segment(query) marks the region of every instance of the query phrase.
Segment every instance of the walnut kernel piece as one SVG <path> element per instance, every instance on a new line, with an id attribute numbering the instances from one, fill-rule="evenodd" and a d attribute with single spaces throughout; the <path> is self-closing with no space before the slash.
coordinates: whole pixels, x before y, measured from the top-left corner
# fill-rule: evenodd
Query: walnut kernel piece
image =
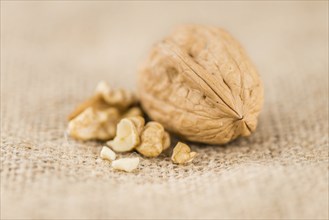
<path id="1" fill-rule="evenodd" d="M 139 162 L 139 158 L 135 157 L 137 158 L 124 158 L 116 160 L 115 159 L 112 163 L 112 167 L 116 170 L 119 170 L 127 172 L 131 172 L 138 168 Z"/>
<path id="2" fill-rule="evenodd" d="M 111 106 L 114 106 L 121 109 L 126 109 L 130 106 L 138 102 L 134 94 L 129 91 L 125 89 L 112 89 L 107 82 L 103 81 L 102 81 L 100 82 L 99 82 L 96 88 L 96 95 L 101 95 L 105 102 Z"/>
<path id="3" fill-rule="evenodd" d="M 147 60 L 139 73 L 138 82 L 138 93 L 142 107 L 151 118 L 164 126 L 166 130 L 173 132 L 190 141 L 212 144 L 224 144 L 240 136 L 248 136 L 256 129 L 258 116 L 261 110 L 263 101 L 263 86 L 256 69 L 240 44 L 226 31 L 216 27 L 197 25 L 187 25 L 179 28 L 162 41 L 154 45 Z"/>
<path id="4" fill-rule="evenodd" d="M 132 122 L 137 130 L 137 134 L 138 132 L 139 136 L 142 132 L 145 124 L 145 119 L 143 117 L 139 116 L 134 116 L 132 117 L 127 117 L 128 120 L 132 121 Z"/>
<path id="5" fill-rule="evenodd" d="M 85 101 L 76 107 L 73 112 L 69 114 L 68 119 L 70 121 L 81 113 L 86 109 L 90 107 L 97 109 L 105 109 L 111 107 L 116 107 L 122 112 L 126 111 L 129 107 L 137 103 L 137 99 L 133 93 L 127 90 L 123 89 L 112 89 L 109 84 L 104 81 L 100 81 L 97 85 L 93 96 L 89 98 Z M 127 111 L 131 116 L 137 115 L 138 114 L 142 115 L 142 112 L 137 109 L 132 109 Z"/>
<path id="6" fill-rule="evenodd" d="M 109 148 L 105 146 L 103 146 L 102 151 L 101 149 L 100 156 L 101 158 L 106 160 L 113 161 L 116 159 L 116 155 L 115 152 L 114 152 Z"/>
<path id="7" fill-rule="evenodd" d="M 191 150 L 189 146 L 188 145 L 181 142 L 178 142 L 174 148 L 173 153 L 171 158 L 174 163 L 179 164 L 183 164 L 191 162 L 195 157 L 198 154 L 195 152 L 191 152 Z"/>
<path id="8" fill-rule="evenodd" d="M 138 145 L 135 149 L 141 154 L 147 157 L 156 157 L 162 152 L 164 148 L 164 144 L 166 144 L 166 148 L 168 144 L 167 136 L 164 140 L 164 134 L 165 132 L 163 127 L 160 123 L 151 121 L 153 122 L 148 122 L 144 128 L 141 134 L 141 140 L 140 145 Z"/>
<path id="9" fill-rule="evenodd" d="M 125 152 L 133 150 L 140 142 L 140 138 L 139 136 L 145 122 L 143 117 L 137 116 L 138 117 L 123 118 L 117 125 L 117 132 L 115 137 L 112 141 L 108 141 L 107 143 L 114 151 L 119 152 Z"/>
<path id="10" fill-rule="evenodd" d="M 132 107 L 128 109 L 122 116 L 122 118 L 132 117 L 137 116 L 143 116 L 143 114 L 142 110 L 138 107 Z"/>
<path id="11" fill-rule="evenodd" d="M 105 110 L 99 110 L 89 107 L 86 109 L 76 117 L 69 122 L 68 127 L 68 132 L 70 136 L 79 140 L 96 140 L 94 139 L 103 140 L 107 140 L 113 138 L 115 135 L 117 122 L 120 120 L 120 114 L 116 108 L 109 108 Z"/>
<path id="12" fill-rule="evenodd" d="M 99 108 L 105 106 L 106 104 L 102 99 L 100 95 L 94 95 L 83 102 L 74 109 L 74 111 L 69 114 L 68 119 L 69 121 L 73 119 L 80 114 L 85 110 L 90 107 L 97 108 Z"/>

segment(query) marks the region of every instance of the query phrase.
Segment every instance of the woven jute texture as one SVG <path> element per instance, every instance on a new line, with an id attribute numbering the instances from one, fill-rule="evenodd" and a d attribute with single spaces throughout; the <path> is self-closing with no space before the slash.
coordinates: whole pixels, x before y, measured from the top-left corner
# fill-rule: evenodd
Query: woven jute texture
<path id="1" fill-rule="evenodd" d="M 1 1 L 1 218 L 42 219 L 121 219 L 129 218 L 147 219 L 212 219 L 229 218 L 242 219 L 286 218 L 328 219 L 328 2 L 283 2 L 152 2 L 26 1 Z M 192 164 L 184 166 L 174 165 L 170 160 L 170 150 L 156 159 L 142 158 L 138 172 L 126 173 L 113 171 L 109 162 L 99 159 L 102 142 L 78 142 L 65 136 L 66 117 L 73 107 L 90 95 L 98 80 L 107 80 L 111 85 L 134 90 L 136 86 L 136 73 L 139 65 L 145 58 L 151 45 L 170 32 L 177 24 L 198 23 L 224 27 L 244 45 L 259 71 L 265 86 L 265 103 L 256 132 L 248 138 L 241 138 L 224 146 L 204 146 L 191 144 L 192 149 L 199 154 Z"/>

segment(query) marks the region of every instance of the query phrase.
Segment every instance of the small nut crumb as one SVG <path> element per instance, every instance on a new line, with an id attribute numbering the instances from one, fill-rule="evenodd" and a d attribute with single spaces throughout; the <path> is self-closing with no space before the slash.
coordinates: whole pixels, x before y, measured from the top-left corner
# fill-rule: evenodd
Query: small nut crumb
<path id="1" fill-rule="evenodd" d="M 195 157 L 198 154 L 195 152 L 191 152 L 191 150 L 189 146 L 188 145 L 181 142 L 178 142 L 176 146 L 174 148 L 173 153 L 171 158 L 174 163 L 181 164 L 188 163 L 192 161 Z"/>
<path id="2" fill-rule="evenodd" d="M 116 155 L 115 152 L 114 152 L 109 148 L 105 146 L 103 146 L 102 151 L 101 149 L 100 156 L 101 158 L 106 160 L 113 161 L 116 159 Z"/>
<path id="3" fill-rule="evenodd" d="M 117 125 L 117 133 L 113 141 L 108 141 L 107 143 L 114 151 L 119 152 L 125 152 L 133 150 L 140 142 L 140 136 L 139 138 L 140 132 L 141 132 L 145 122 L 144 123 L 144 118 L 137 116 L 138 117 L 123 118 Z"/>
<path id="4" fill-rule="evenodd" d="M 68 132 L 70 136 L 79 140 L 92 140 L 96 139 L 103 140 L 107 140 L 115 137 L 116 125 L 120 119 L 119 111 L 115 108 L 111 107 L 105 110 L 96 109 L 89 107 L 86 109 L 76 117 L 69 122 L 68 127 Z"/>
<path id="5" fill-rule="evenodd" d="M 139 164 L 139 158 L 137 157 L 135 158 L 124 158 L 116 160 L 115 159 L 112 163 L 112 167 L 116 170 L 120 170 L 128 172 L 132 172 L 133 170 L 137 169 L 137 168 Z"/>
<path id="6" fill-rule="evenodd" d="M 156 157 L 162 152 L 164 147 L 163 148 L 164 141 L 167 147 L 168 144 L 168 140 L 167 139 L 163 140 L 164 135 L 164 131 L 165 132 L 163 127 L 160 123 L 156 122 L 148 122 L 144 128 L 141 135 L 141 141 L 140 145 L 136 147 L 136 150 L 143 155 L 147 157 Z"/>

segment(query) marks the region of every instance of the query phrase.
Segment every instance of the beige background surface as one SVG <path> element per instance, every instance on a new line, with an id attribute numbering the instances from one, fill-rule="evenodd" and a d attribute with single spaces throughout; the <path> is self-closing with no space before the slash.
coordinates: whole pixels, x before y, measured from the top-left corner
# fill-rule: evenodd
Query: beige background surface
<path id="1" fill-rule="evenodd" d="M 36 1 L 19 2 L 1 1 L 1 218 L 22 218 L 43 219 L 78 218 L 82 219 L 99 218 L 185 218 L 213 218 L 293 218 L 328 219 L 328 2 L 282 2 L 261 1 L 249 2 L 141 2 Z M 216 25 L 227 29 L 243 44 L 258 68 L 265 85 L 265 104 L 256 133 L 247 139 L 240 139 L 224 146 L 191 146 L 200 155 L 193 164 L 186 166 L 172 165 L 167 154 L 153 160 L 143 159 L 138 172 L 128 174 L 113 171 L 108 162 L 98 159 L 101 143 L 92 142 L 82 143 L 65 139 L 66 117 L 73 107 L 91 93 L 98 80 L 107 80 L 114 86 L 135 89 L 136 70 L 153 43 L 159 40 L 175 26 L 183 23 L 196 23 Z"/>

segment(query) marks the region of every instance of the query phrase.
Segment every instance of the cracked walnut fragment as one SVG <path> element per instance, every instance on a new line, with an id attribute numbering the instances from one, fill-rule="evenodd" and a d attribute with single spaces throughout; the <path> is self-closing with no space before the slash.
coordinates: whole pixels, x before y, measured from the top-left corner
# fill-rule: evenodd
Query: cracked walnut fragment
<path id="1" fill-rule="evenodd" d="M 188 145 L 181 142 L 178 142 L 174 148 L 173 153 L 171 158 L 174 163 L 179 164 L 185 164 L 193 161 L 197 154 L 196 152 L 191 152 L 191 150 L 189 146 Z"/>

